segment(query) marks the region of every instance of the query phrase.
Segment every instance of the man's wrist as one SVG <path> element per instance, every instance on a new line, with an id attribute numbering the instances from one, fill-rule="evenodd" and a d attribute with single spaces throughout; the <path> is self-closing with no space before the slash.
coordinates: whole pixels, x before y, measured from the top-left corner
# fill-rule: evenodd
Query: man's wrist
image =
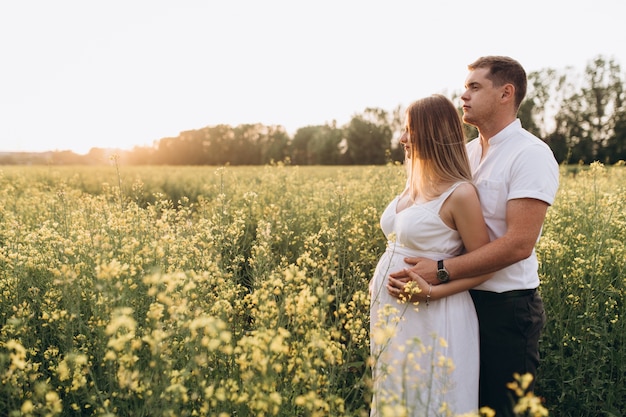
<path id="1" fill-rule="evenodd" d="M 440 284 L 441 283 L 446 283 L 450 281 L 450 276 L 448 271 L 447 270 L 444 265 L 444 261 L 442 260 L 438 260 L 437 263 L 437 268 L 436 277 Z"/>

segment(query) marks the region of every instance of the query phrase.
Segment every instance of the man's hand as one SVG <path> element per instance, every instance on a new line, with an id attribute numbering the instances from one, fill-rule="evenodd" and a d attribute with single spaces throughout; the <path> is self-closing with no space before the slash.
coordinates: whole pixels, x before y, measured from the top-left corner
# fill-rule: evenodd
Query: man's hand
<path id="1" fill-rule="evenodd" d="M 408 264 L 413 265 L 410 270 L 430 284 L 433 285 L 439 285 L 440 281 L 436 278 L 437 266 L 437 262 L 428 258 L 418 257 L 408 257 L 403 260 Z M 408 269 L 404 269 L 390 274 L 392 278 L 406 282 L 412 279 L 408 273 Z"/>

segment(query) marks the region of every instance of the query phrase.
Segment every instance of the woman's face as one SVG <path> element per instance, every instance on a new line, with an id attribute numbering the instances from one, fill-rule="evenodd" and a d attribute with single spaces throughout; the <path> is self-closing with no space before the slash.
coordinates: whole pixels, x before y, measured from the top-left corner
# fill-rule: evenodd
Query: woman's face
<path id="1" fill-rule="evenodd" d="M 408 122 L 408 118 L 406 119 L 404 130 L 403 128 L 402 134 L 399 141 L 401 146 L 404 148 L 405 153 L 405 157 L 406 159 L 410 159 L 412 155 L 412 146 L 409 133 Z"/>

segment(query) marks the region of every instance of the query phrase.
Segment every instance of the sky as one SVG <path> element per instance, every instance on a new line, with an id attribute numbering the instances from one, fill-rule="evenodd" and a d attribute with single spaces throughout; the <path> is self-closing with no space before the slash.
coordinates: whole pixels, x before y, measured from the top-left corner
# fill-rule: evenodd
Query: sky
<path id="1" fill-rule="evenodd" d="M 369 106 L 389 111 L 436 92 L 449 96 L 462 89 L 469 63 L 484 55 L 508 55 L 518 60 L 529 72 L 548 68 L 561 69 L 573 67 L 581 71 L 597 56 L 614 59 L 626 71 L 626 31 L 623 26 L 626 4 L 623 0 L 476 0 L 472 1 L 450 0 L 427 1 L 411 0 L 100 0 L 1 0 L 0 5 L 0 151 L 70 150 L 84 155 L 93 147 L 127 149 L 137 146 L 153 146 L 159 139 L 177 136 L 180 132 L 221 124 L 235 125 L 253 123 L 284 126 L 291 135 L 300 127 L 336 122 L 340 127 Z"/>

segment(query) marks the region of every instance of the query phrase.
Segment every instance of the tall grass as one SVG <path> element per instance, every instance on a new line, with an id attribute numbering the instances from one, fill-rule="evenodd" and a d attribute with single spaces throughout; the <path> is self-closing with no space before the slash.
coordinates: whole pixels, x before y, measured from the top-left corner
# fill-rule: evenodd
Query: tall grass
<path id="1" fill-rule="evenodd" d="M 554 415 L 573 416 L 621 416 L 626 407 L 626 275 L 626 176 L 623 164 L 608 169 L 601 164 L 595 163 L 588 169 L 582 170 L 576 175 L 563 175 L 556 203 L 549 211 L 543 236 L 537 247 L 540 260 L 541 286 L 549 321 L 542 339 L 542 362 L 538 377 L 538 392 L 545 396 Z"/>
<path id="2" fill-rule="evenodd" d="M 0 177 L 0 415 L 125 416 L 247 416 L 356 416 L 367 415 L 371 384 L 369 366 L 369 298 L 366 286 L 386 242 L 377 222 L 385 205 L 402 187 L 405 178 L 401 167 L 289 167 L 278 165 L 251 168 L 5 167 Z M 537 249 L 542 261 L 542 291 L 550 319 L 542 341 L 543 359 L 537 392 L 553 415 L 606 415 L 626 407 L 624 392 L 624 305 L 624 168 L 595 166 L 575 177 L 566 176 Z"/>
<path id="3" fill-rule="evenodd" d="M 401 182 L 397 168 L 376 169 L 306 170 L 279 166 L 254 169 L 185 169 L 179 185 L 192 191 L 194 203 L 184 195 L 174 201 L 162 191 L 172 180 L 161 170 L 134 172 L 120 182 L 110 172 L 63 169 L 4 171 L 1 178 L 0 331 L 0 409 L 11 415 L 171 415 L 358 415 L 367 411 L 368 383 L 367 284 L 370 272 L 383 248 L 377 220 L 380 208 Z M 90 174 L 102 188 L 94 188 Z"/>

